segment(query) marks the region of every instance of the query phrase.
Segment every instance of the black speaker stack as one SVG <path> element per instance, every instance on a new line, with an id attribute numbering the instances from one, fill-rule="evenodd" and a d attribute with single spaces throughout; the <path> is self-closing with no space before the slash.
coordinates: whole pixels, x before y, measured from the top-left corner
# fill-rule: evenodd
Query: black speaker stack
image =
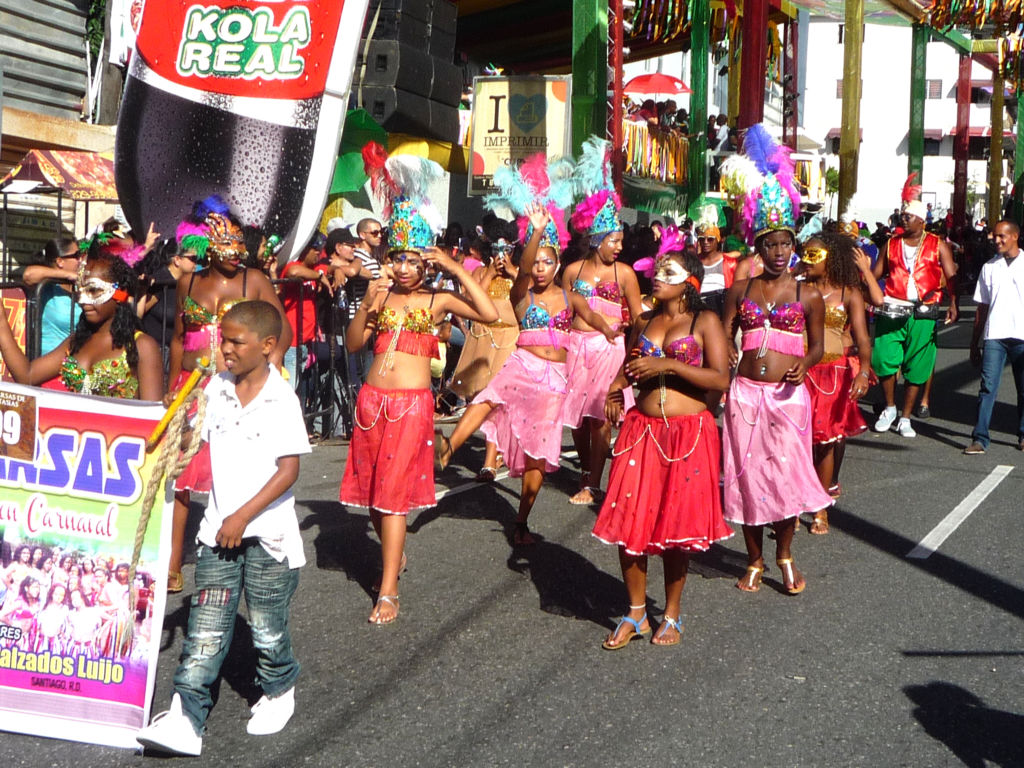
<path id="1" fill-rule="evenodd" d="M 361 106 L 387 130 L 455 142 L 459 132 L 458 107 L 463 89 L 463 69 L 453 63 L 457 16 L 455 3 L 448 0 L 371 0 L 360 46 L 350 107 Z"/>

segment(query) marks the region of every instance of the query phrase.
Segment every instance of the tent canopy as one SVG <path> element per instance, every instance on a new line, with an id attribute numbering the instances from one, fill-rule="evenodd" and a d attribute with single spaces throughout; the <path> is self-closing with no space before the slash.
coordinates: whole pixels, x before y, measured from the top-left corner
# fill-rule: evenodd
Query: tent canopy
<path id="1" fill-rule="evenodd" d="M 39 187 L 58 188 L 72 199 L 82 201 L 105 201 L 116 202 L 118 198 L 114 181 L 114 168 L 112 155 L 90 152 L 50 150 L 30 150 L 20 162 L 0 182 L 0 191 L 11 193 L 29 193 Z"/>

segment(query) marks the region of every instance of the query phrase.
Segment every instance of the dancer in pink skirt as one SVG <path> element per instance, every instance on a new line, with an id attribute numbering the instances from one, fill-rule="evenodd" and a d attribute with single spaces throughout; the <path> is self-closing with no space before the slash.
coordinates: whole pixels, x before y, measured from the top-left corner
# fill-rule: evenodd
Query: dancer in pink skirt
<path id="1" fill-rule="evenodd" d="M 622 250 L 622 224 L 618 217 L 620 202 L 611 184 L 611 173 L 608 161 L 608 142 L 592 137 L 584 144 L 582 157 L 576 167 L 575 177 L 588 196 L 577 205 L 571 221 L 575 231 L 588 233 L 589 255 L 567 268 L 561 286 L 585 298 L 590 308 L 615 330 L 643 312 L 638 281 L 632 267 L 616 262 Z M 605 400 L 612 381 L 620 370 L 625 358 L 625 345 L 622 336 L 609 346 L 598 329 L 578 315 L 573 321 L 566 361 L 569 383 L 563 413 L 563 423 L 573 430 L 573 439 L 581 465 L 580 491 L 569 499 L 572 504 L 592 504 L 600 486 L 612 432 L 604 413 Z"/>
<path id="2" fill-rule="evenodd" d="M 442 222 L 425 195 L 427 182 L 442 175 L 438 164 L 410 155 L 387 156 L 382 146 L 372 143 L 364 149 L 364 161 L 375 192 L 385 199 L 389 225 L 387 276 L 373 282 L 346 332 L 346 347 L 356 353 L 374 337 L 374 357 L 365 383 L 359 390 L 354 414 L 355 428 L 338 497 L 343 504 L 369 508 L 371 522 L 381 541 L 382 575 L 370 622 L 378 625 L 394 622 L 399 612 L 398 579 L 404 557 L 407 513 L 435 505 L 433 462 L 433 397 L 430 387 L 430 360 L 439 356 L 437 326 L 448 313 L 483 323 L 495 322 L 499 314 L 484 290 L 457 262 L 432 245 Z M 431 289 L 423 282 L 428 261 L 460 281 L 464 295 Z"/>
<path id="3" fill-rule="evenodd" d="M 528 239 L 510 295 L 520 326 L 517 348 L 485 389 L 479 393 L 458 423 L 450 439 L 440 438 L 437 443 L 438 461 L 442 467 L 447 465 L 452 455 L 478 428 L 482 428 L 488 443 L 494 443 L 502 454 L 512 477 L 523 477 L 520 502 L 513 535 L 513 545 L 528 545 L 534 543 L 527 521 L 546 473 L 557 470 L 561 448 L 562 423 L 560 418 L 566 391 L 566 351 L 572 319 L 577 313 L 600 330 L 609 346 L 618 335 L 577 295 L 568 293 L 557 284 L 559 234 L 548 211 L 538 204 L 528 209 Z"/>
<path id="4" fill-rule="evenodd" d="M 708 550 L 710 544 L 733 535 L 722 516 L 719 485 L 720 447 L 715 420 L 706 407 L 706 392 L 725 389 L 729 380 L 727 344 L 719 319 L 713 311 L 703 311 L 699 291 L 703 267 L 697 258 L 672 249 L 657 260 L 652 293 L 658 300 L 657 308 L 644 314 L 634 323 L 630 343 L 630 358 L 608 394 L 606 411 L 609 421 L 618 421 L 622 406 L 622 394 L 632 381 L 639 387 L 635 407 L 628 410 L 614 448 L 607 494 L 592 533 L 599 539 L 618 546 L 620 564 L 629 600 L 629 611 L 603 643 L 604 649 L 617 650 L 650 631 L 646 609 L 647 565 L 649 555 L 661 555 L 664 564 L 665 614 L 652 642 L 657 645 L 676 645 L 681 637 L 680 604 L 691 552 Z M 667 229 L 662 244 L 675 239 Z"/>
<path id="5" fill-rule="evenodd" d="M 723 428 L 725 518 L 742 524 L 748 559 L 747 572 L 736 585 L 742 591 L 758 591 L 765 568 L 762 553 L 764 525 L 772 524 L 776 537 L 776 561 L 781 570 L 783 589 L 789 594 L 799 594 L 807 584 L 792 560 L 791 545 L 799 514 L 827 508 L 834 502 L 817 481 L 811 455 L 811 404 L 804 380 L 807 370 L 822 357 L 824 305 L 817 288 L 797 282 L 786 270 L 795 247 L 794 219 L 799 207 L 788 150 L 776 146 L 763 127 L 757 124 L 748 130 L 744 150 L 757 161 L 760 178 L 743 168 L 743 178 L 754 180 L 742 203 L 734 201 L 736 210 L 742 210 L 748 240 L 752 242 L 764 266 L 760 276 L 735 282 L 727 294 L 723 319 L 727 339 L 734 339 L 736 323 L 742 332 L 742 357 L 726 403 Z M 723 163 L 722 173 L 727 185 L 731 183 L 730 165 Z M 730 364 L 740 356 L 731 343 Z"/>

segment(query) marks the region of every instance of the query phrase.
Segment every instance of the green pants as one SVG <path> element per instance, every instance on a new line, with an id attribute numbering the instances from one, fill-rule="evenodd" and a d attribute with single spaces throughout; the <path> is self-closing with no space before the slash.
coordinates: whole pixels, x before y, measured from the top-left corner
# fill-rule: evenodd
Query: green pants
<path id="1" fill-rule="evenodd" d="M 913 385 L 922 385 L 927 382 L 934 369 L 937 353 L 935 338 L 936 319 L 915 317 L 912 313 L 909 317 L 896 319 L 881 315 L 875 316 L 875 336 L 872 357 L 872 368 L 878 376 L 883 378 L 893 375 L 901 369 L 906 382 Z"/>

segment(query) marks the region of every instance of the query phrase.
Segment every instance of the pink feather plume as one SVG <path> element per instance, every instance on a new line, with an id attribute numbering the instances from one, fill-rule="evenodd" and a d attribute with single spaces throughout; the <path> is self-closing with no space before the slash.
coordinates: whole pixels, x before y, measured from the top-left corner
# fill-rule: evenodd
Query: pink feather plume
<path id="1" fill-rule="evenodd" d="M 613 200 L 617 208 L 621 207 L 619 196 L 612 190 L 601 190 L 577 204 L 570 221 L 574 229 L 579 232 L 584 232 L 588 230 L 610 196 Z"/>

